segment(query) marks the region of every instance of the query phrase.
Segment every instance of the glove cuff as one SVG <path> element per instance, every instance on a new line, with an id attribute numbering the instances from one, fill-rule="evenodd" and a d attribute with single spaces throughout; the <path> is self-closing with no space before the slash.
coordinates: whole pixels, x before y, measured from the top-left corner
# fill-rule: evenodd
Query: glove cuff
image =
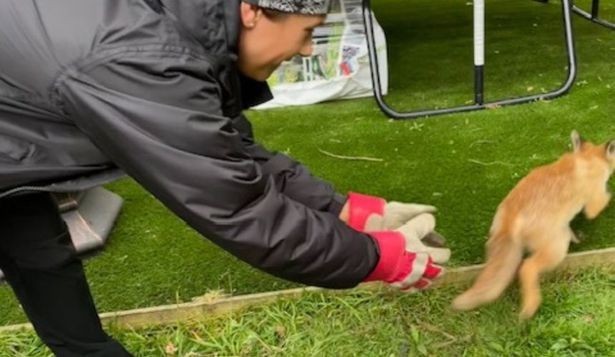
<path id="1" fill-rule="evenodd" d="M 384 214 L 384 208 L 387 202 L 383 198 L 351 192 L 348 195 L 349 214 L 348 225 L 358 231 L 364 231 L 366 222 L 368 217 L 373 214 L 382 215 Z"/>
<path id="2" fill-rule="evenodd" d="M 412 271 L 414 261 L 416 257 L 416 253 L 407 252 L 405 248 L 405 238 L 400 232 L 392 231 L 384 231 L 382 232 L 370 232 L 370 235 L 374 240 L 378 246 L 380 255 L 379 260 L 374 269 L 364 280 L 365 282 L 370 281 L 383 281 L 390 283 L 403 281 Z"/>

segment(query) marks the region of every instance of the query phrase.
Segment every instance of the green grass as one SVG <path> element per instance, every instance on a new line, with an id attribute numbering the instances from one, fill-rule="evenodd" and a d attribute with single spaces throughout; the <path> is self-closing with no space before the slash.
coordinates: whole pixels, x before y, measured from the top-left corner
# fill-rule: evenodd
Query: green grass
<path id="1" fill-rule="evenodd" d="M 474 264 L 482 261 L 484 240 L 496 206 L 517 181 L 533 167 L 553 160 L 568 148 L 570 130 L 577 129 L 588 139 L 602 141 L 615 137 L 615 66 L 615 33 L 575 17 L 579 66 L 577 82 L 569 95 L 553 101 L 411 121 L 391 121 L 382 116 L 372 98 L 250 113 L 258 138 L 269 148 L 286 152 L 305 164 L 317 175 L 332 181 L 340 192 L 357 191 L 402 201 L 431 203 L 439 207 L 438 230 L 448 238 L 453 252 L 452 265 Z M 100 312 L 150 306 L 188 300 L 209 290 L 220 289 L 237 294 L 276 290 L 295 286 L 252 269 L 200 237 L 131 180 L 124 180 L 108 186 L 127 200 L 106 251 L 87 262 L 87 273 Z M 391 77 L 389 102 L 400 110 L 463 104 L 472 98 L 471 6 L 459 1 L 413 1 L 411 7 L 403 0 L 374 1 L 379 21 L 387 32 Z M 486 86 L 488 100 L 554 89 L 565 75 L 559 1 L 553 1 L 546 5 L 526 0 L 488 1 Z M 615 208 L 611 207 L 593 223 L 578 218 L 573 225 L 586 239 L 575 251 L 614 246 Z M 0 286 L 0 324 L 23 322 L 25 318 L 9 289 Z M 348 161 L 322 155 L 319 149 L 341 155 L 378 157 L 384 162 Z M 615 4 L 602 2 L 604 17 L 615 20 Z"/>
<path id="2" fill-rule="evenodd" d="M 324 356 L 615 356 L 615 305 L 615 270 L 611 269 L 591 269 L 580 272 L 560 274 L 543 285 L 545 301 L 538 315 L 530 323 L 522 324 L 517 323 L 518 299 L 515 294 L 509 294 L 503 300 L 475 312 L 467 313 L 453 313 L 447 307 L 459 288 L 443 288 L 419 295 L 392 294 L 388 292 L 353 291 L 341 293 L 310 293 L 299 299 L 289 299 L 194 323 L 132 331 L 112 329 L 112 334 L 137 356 Z M 0 355 L 48 356 L 48 352 L 32 333 L 0 334 Z"/>

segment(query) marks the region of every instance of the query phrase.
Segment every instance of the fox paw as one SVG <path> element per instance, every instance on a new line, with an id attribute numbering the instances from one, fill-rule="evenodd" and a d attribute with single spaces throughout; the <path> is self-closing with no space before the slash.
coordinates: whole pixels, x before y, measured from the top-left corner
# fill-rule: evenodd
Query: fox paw
<path id="1" fill-rule="evenodd" d="M 578 237 L 582 234 L 577 234 L 573 232 L 571 234 L 571 242 L 575 244 L 577 244 L 581 243 L 581 239 Z"/>

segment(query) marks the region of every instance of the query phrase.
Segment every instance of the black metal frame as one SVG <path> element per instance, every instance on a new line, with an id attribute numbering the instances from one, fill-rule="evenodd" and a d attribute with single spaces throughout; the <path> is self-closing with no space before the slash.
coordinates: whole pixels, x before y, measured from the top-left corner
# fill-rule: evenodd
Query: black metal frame
<path id="1" fill-rule="evenodd" d="M 615 30 L 615 24 L 614 24 L 599 17 L 600 0 L 592 0 L 591 14 L 588 12 L 580 8 L 574 4 L 574 1 L 572 1 L 572 11 L 578 15 L 588 20 L 610 29 Z M 535 0 L 546 4 L 549 0 Z"/>
<path id="2" fill-rule="evenodd" d="M 481 83 L 475 84 L 475 104 L 439 109 L 399 112 L 389 106 L 386 102 L 383 97 L 374 33 L 373 20 L 371 14 L 371 0 L 362 0 L 363 17 L 367 41 L 373 90 L 376 101 L 383 113 L 389 117 L 395 119 L 412 119 L 461 112 L 465 112 L 501 106 L 518 104 L 551 99 L 564 95 L 569 91 L 573 84 L 576 76 L 577 68 L 574 40 L 571 15 L 572 5 L 571 0 L 561 0 L 562 4 L 562 13 L 564 25 L 564 30 L 568 64 L 568 72 L 567 77 L 561 87 L 555 90 L 544 94 L 527 96 L 506 99 L 483 103 L 482 100 L 482 95 L 477 92 L 482 87 L 482 76 L 478 79 Z"/>
<path id="3" fill-rule="evenodd" d="M 580 8 L 573 4 L 572 9 L 576 14 L 586 19 L 612 30 L 615 30 L 615 24 L 614 24 L 599 17 L 599 4 L 600 0 L 592 0 L 592 8 L 590 13 Z"/>

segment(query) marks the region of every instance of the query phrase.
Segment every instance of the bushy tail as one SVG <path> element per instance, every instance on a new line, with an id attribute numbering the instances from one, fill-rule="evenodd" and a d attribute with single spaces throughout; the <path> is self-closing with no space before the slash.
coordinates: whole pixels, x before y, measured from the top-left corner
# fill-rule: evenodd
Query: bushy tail
<path id="1" fill-rule="evenodd" d="M 507 234 L 498 234 L 491 237 L 487 245 L 487 259 L 486 264 L 471 288 L 459 296 L 454 300 L 452 305 L 455 310 L 470 310 L 482 305 L 493 301 L 499 297 L 513 279 L 521 263 L 523 256 L 523 247 L 518 243 L 514 242 L 512 238 Z"/>

